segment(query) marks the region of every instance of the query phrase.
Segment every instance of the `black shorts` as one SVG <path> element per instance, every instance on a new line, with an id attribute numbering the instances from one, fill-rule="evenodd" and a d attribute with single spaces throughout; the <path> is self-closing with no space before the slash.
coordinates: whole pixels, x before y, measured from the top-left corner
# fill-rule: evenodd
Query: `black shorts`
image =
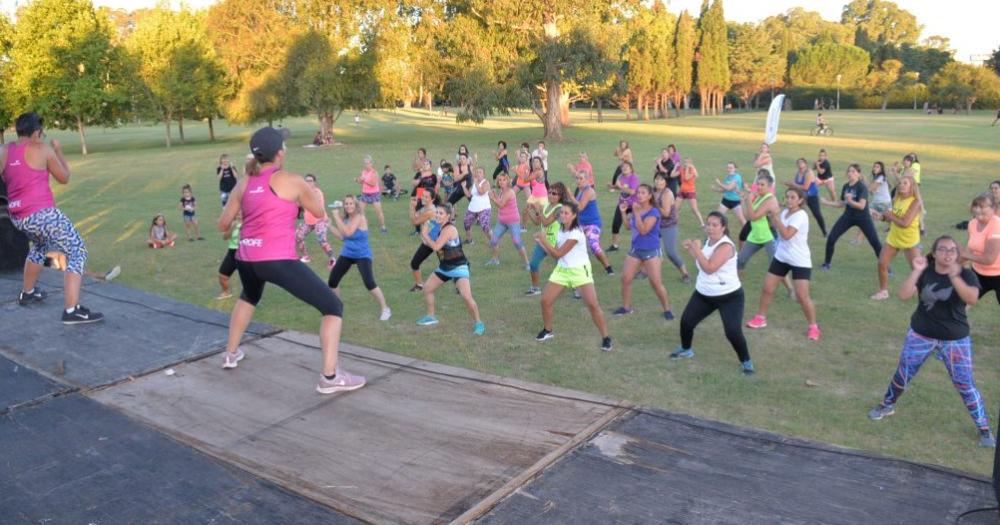
<path id="1" fill-rule="evenodd" d="M 791 272 L 793 280 L 810 280 L 811 276 L 811 268 L 792 266 L 773 257 L 767 272 L 784 278 L 789 272 Z"/>
<path id="2" fill-rule="evenodd" d="M 822 181 L 825 181 L 833 178 L 833 174 L 831 173 L 827 173 L 823 174 L 817 174 L 817 178 Z"/>
<path id="3" fill-rule="evenodd" d="M 343 317 L 343 304 L 328 286 L 305 264 L 297 260 L 284 260 L 249 262 L 237 260 L 237 266 L 243 288 L 240 298 L 255 306 L 260 302 L 265 283 L 270 282 L 284 289 L 295 297 L 319 310 L 321 314 Z"/>
<path id="4" fill-rule="evenodd" d="M 731 200 L 723 198 L 721 202 L 726 208 L 731 210 L 741 205 L 741 200 Z"/>
<path id="5" fill-rule="evenodd" d="M 219 269 L 219 274 L 231 277 L 237 268 L 236 249 L 229 249 L 221 263 Z"/>

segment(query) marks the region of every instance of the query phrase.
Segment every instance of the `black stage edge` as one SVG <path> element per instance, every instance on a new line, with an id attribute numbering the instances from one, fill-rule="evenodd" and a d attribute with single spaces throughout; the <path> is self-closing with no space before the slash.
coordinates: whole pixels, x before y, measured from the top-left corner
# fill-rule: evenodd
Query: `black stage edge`
<path id="1" fill-rule="evenodd" d="M 45 377 L 38 373 L 24 366 L 4 358 L 0 356 L 0 414 L 7 412 L 11 408 L 68 391 L 70 387 Z"/>
<path id="2" fill-rule="evenodd" d="M 211 310 L 110 283 L 89 285 L 81 292 L 82 302 L 92 309 L 106 314 L 105 321 L 88 325 L 66 326 L 60 323 L 63 300 L 62 293 L 51 293 L 43 304 L 21 307 L 16 302 L 0 303 L 0 355 L 56 378 L 72 386 L 92 388 L 111 384 L 182 362 L 215 353 L 224 348 L 228 333 L 229 313 Z M 277 329 L 264 324 L 252 323 L 247 333 L 248 339 L 277 333 Z M 50 279 L 53 273 L 45 272 Z"/>
<path id="3" fill-rule="evenodd" d="M 71 394 L 0 417 L 0 450 L 4 451 L 0 465 L 0 522 L 7 524 L 154 524 L 276 524 L 305 523 L 358 524 L 355 520 L 289 492 L 245 472 L 216 461 L 79 394 Z"/>
<path id="4" fill-rule="evenodd" d="M 996 505 L 990 480 L 951 470 L 896 460 L 710 421 L 656 411 L 642 411 L 623 418 L 560 461 L 498 505 L 479 522 L 486 524 L 668 523 L 755 524 L 944 524 L 953 523 L 963 511 Z M 997 523 L 997 513 L 975 513 L 959 523 Z"/>

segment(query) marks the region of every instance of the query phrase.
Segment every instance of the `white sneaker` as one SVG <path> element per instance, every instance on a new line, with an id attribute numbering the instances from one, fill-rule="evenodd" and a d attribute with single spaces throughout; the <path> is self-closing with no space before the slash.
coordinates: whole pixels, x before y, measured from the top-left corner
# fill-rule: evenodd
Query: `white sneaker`
<path id="1" fill-rule="evenodd" d="M 113 280 L 118 277 L 121 273 L 121 266 L 116 265 L 105 274 L 105 282 L 109 282 Z"/>
<path id="2" fill-rule="evenodd" d="M 382 321 L 388 321 L 391 317 L 392 313 L 390 308 L 387 307 L 381 311 L 381 314 L 379 320 Z"/>
<path id="3" fill-rule="evenodd" d="M 245 358 L 245 354 L 239 347 L 233 355 L 227 351 L 223 353 L 224 357 L 222 368 L 227 369 L 237 368 L 239 362 Z"/>

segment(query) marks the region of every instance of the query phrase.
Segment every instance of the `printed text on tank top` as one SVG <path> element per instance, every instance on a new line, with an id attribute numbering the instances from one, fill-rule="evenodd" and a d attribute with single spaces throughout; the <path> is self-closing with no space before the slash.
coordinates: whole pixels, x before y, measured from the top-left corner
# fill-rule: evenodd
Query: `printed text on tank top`
<path id="1" fill-rule="evenodd" d="M 55 207 L 54 198 L 48 181 L 49 173 L 47 168 L 39 169 L 31 167 L 27 160 L 26 155 L 30 142 L 14 142 L 7 145 L 6 163 L 3 167 L 2 175 L 7 187 L 8 197 L 8 209 L 12 218 L 21 219 L 43 209 Z"/>

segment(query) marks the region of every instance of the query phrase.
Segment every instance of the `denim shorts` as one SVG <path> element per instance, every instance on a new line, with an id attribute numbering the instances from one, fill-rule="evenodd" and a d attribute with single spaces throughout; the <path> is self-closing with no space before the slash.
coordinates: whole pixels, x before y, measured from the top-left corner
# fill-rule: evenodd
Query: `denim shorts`
<path id="1" fill-rule="evenodd" d="M 641 261 L 646 261 L 656 257 L 662 257 L 661 251 L 662 250 L 658 248 L 654 249 L 645 249 L 647 250 L 633 248 L 629 251 L 628 256 L 638 259 Z"/>

